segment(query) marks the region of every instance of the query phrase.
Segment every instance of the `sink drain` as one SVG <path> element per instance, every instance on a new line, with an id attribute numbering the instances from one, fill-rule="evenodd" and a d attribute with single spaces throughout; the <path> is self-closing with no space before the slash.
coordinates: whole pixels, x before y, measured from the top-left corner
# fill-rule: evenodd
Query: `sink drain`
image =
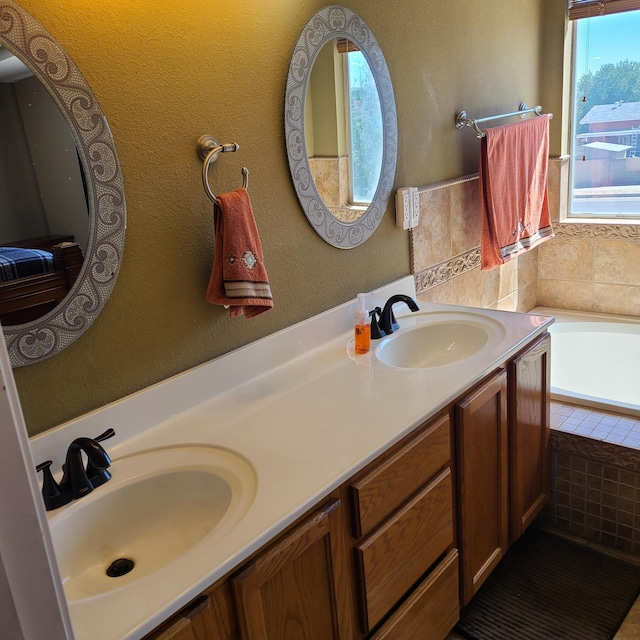
<path id="1" fill-rule="evenodd" d="M 119 577 L 123 576 L 127 574 L 134 568 L 135 564 L 131 559 L 125 558 L 120 558 L 113 561 L 106 571 L 107 576 L 112 577 Z"/>

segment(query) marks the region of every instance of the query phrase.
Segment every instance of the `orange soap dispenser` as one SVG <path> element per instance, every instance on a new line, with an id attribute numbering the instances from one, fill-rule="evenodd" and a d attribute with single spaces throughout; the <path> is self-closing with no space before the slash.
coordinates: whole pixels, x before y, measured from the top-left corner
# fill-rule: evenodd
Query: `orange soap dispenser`
<path id="1" fill-rule="evenodd" d="M 357 295 L 358 305 L 355 316 L 354 331 L 354 343 L 355 353 L 361 355 L 369 352 L 371 339 L 370 330 L 369 315 L 365 307 L 365 294 L 361 293 Z"/>

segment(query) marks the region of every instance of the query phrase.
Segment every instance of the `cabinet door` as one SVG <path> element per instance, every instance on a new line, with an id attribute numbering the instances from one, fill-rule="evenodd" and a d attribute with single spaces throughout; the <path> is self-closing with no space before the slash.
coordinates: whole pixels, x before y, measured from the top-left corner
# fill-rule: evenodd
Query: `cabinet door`
<path id="1" fill-rule="evenodd" d="M 521 535 L 543 508 L 549 498 L 550 378 L 550 336 L 546 334 L 509 364 L 510 469 L 510 483 L 511 499 L 510 508 L 511 542 Z"/>
<path id="2" fill-rule="evenodd" d="M 350 573 L 343 532 L 343 516 L 339 498 L 334 498 L 324 507 L 312 514 L 246 567 L 233 581 L 241 638 L 245 640 L 320 640 L 353 638 L 353 607 L 352 592 L 353 579 Z"/>
<path id="3" fill-rule="evenodd" d="M 508 541 L 508 465 L 507 380 L 506 372 L 501 370 L 478 389 L 456 405 L 456 440 L 458 468 L 460 560 L 461 564 L 461 598 L 463 606 L 468 603 L 506 552 Z"/>
<path id="4" fill-rule="evenodd" d="M 215 640 L 228 637 L 215 632 L 211 615 L 211 603 L 207 595 L 202 595 L 171 619 L 159 629 L 146 636 L 144 640 Z"/>

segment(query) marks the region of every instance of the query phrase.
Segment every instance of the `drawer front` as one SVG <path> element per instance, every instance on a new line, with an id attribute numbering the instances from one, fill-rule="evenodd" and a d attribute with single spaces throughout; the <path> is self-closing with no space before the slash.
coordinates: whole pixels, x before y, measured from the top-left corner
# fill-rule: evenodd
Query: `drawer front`
<path id="1" fill-rule="evenodd" d="M 453 543 L 452 492 L 451 470 L 447 468 L 400 510 L 390 518 L 377 530 L 355 547 L 360 574 L 361 599 L 363 611 L 362 621 L 365 633 L 374 627 Z"/>
<path id="2" fill-rule="evenodd" d="M 350 485 L 356 512 L 354 537 L 358 538 L 369 533 L 422 487 L 441 469 L 449 464 L 450 456 L 450 417 L 446 415 L 439 418 L 387 460 L 359 480 Z"/>
<path id="3" fill-rule="evenodd" d="M 371 640 L 440 640 L 445 639 L 459 619 L 459 591 L 458 552 L 454 548 L 417 588 L 373 636 Z"/>

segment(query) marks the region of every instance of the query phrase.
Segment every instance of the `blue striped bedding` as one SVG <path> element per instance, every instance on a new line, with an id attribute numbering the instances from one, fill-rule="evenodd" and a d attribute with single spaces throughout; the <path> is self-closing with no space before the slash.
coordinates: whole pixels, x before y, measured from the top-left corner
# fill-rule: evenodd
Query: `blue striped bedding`
<path id="1" fill-rule="evenodd" d="M 27 249 L 16 247 L 0 247 L 0 282 L 6 282 L 27 276 L 53 271 L 53 255 L 46 251 L 35 249 Z"/>

